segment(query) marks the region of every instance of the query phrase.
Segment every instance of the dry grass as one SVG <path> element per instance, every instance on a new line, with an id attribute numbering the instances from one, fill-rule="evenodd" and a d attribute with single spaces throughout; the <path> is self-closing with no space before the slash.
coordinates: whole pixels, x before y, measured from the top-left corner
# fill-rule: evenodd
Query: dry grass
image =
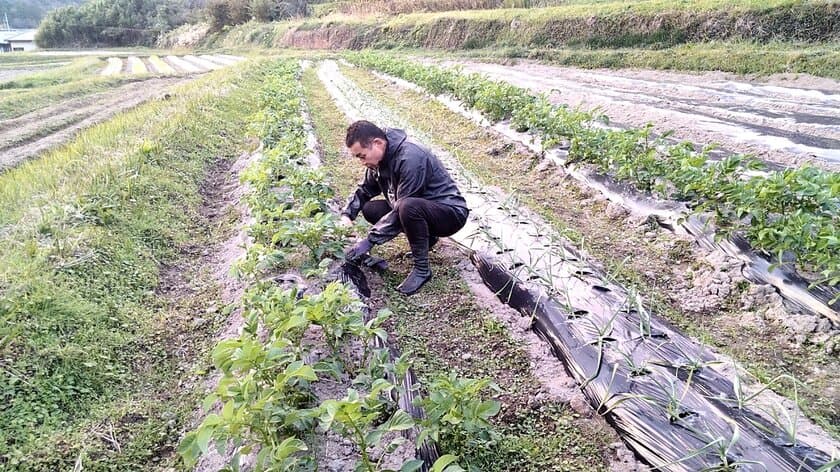
<path id="1" fill-rule="evenodd" d="M 563 4 L 574 3 L 581 0 L 568 1 L 560 0 L 363 0 L 361 1 L 341 1 L 329 2 L 313 5 L 313 16 L 321 17 L 331 14 L 339 14 L 360 16 L 379 15 L 394 15 L 419 12 L 440 12 L 460 10 L 477 10 L 507 8 L 524 8 L 554 6 Z M 590 0 L 594 3 L 611 0 Z"/>

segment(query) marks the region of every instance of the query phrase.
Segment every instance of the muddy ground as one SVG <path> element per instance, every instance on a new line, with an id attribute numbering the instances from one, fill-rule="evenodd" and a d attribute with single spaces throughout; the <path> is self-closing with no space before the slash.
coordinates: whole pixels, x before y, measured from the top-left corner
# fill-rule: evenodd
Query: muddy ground
<path id="1" fill-rule="evenodd" d="M 800 75 L 780 75 L 758 79 L 717 72 L 695 74 L 645 70 L 588 70 L 547 65 L 529 61 L 501 64 L 470 61 L 443 61 L 444 66 L 460 65 L 465 72 L 479 72 L 495 80 L 501 80 L 538 92 L 547 93 L 552 101 L 586 109 L 596 108 L 609 117 L 612 125 L 623 127 L 640 127 L 650 122 L 659 134 L 673 129 L 675 138 L 694 142 L 699 145 L 718 143 L 723 154 L 748 153 L 768 161 L 785 165 L 796 165 L 808 162 L 832 170 L 840 170 L 840 83 L 833 80 Z"/>

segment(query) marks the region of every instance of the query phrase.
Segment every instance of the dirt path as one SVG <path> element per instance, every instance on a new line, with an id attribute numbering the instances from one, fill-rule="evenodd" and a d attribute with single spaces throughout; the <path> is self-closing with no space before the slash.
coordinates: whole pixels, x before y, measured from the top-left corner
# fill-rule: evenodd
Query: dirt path
<path id="1" fill-rule="evenodd" d="M 63 101 L 53 106 L 38 110 L 17 118 L 0 122 L 0 172 L 9 169 L 19 164 L 69 140 L 80 130 L 91 126 L 138 105 L 156 96 L 160 96 L 170 87 L 184 82 L 186 79 L 153 79 L 145 81 L 130 83 L 106 92 Z"/>
<path id="2" fill-rule="evenodd" d="M 674 129 L 676 138 L 702 144 L 718 143 L 727 152 L 751 153 L 765 160 L 785 165 L 793 165 L 809 162 L 833 170 L 840 169 L 840 83 L 831 80 L 806 77 L 787 78 L 780 76 L 767 79 L 750 81 L 734 75 L 721 73 L 690 74 L 647 70 L 590 70 L 551 66 L 525 61 L 512 65 L 459 61 L 465 72 L 478 72 L 496 80 L 503 80 L 534 91 L 548 93 L 553 101 L 589 109 L 597 107 L 611 119 L 611 124 L 623 127 L 640 127 L 651 121 L 658 133 Z M 447 61 L 443 65 L 453 65 L 457 62 Z"/>

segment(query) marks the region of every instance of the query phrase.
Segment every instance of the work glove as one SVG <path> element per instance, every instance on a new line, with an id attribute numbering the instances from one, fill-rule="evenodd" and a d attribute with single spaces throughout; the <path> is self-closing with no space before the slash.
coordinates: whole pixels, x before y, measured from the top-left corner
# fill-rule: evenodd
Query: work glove
<path id="1" fill-rule="evenodd" d="M 373 256 L 369 256 L 363 260 L 362 264 L 367 267 L 382 273 L 388 269 L 388 263 L 383 259 L 379 257 Z"/>
<path id="2" fill-rule="evenodd" d="M 352 246 L 345 250 L 345 259 L 352 262 L 356 262 L 369 252 L 373 246 L 373 244 L 369 239 L 365 238 L 357 242 Z"/>

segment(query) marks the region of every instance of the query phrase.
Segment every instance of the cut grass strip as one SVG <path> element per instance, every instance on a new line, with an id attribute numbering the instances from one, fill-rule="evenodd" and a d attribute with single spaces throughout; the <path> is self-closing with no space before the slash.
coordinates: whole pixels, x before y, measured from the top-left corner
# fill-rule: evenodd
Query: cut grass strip
<path id="1" fill-rule="evenodd" d="M 0 55 L 0 66 L 15 65 L 46 65 L 54 63 L 63 63 L 71 60 L 66 57 L 49 56 L 30 53 L 8 53 Z"/>
<path id="2" fill-rule="evenodd" d="M 131 56 L 126 60 L 128 60 L 129 70 L 132 75 L 141 75 L 146 74 L 149 72 L 143 62 L 139 57 L 135 56 Z"/>
<path id="3" fill-rule="evenodd" d="M 162 470 L 174 465 L 173 448 L 196 400 L 182 370 L 203 352 L 214 324 L 213 315 L 201 311 L 210 322 L 194 324 L 194 317 L 215 294 L 206 274 L 196 268 L 192 282 L 186 282 L 182 299 L 174 301 L 156 292 L 161 286 L 161 263 L 172 263 L 180 247 L 200 247 L 205 243 L 204 229 L 199 227 L 200 185 L 209 166 L 221 158 L 232 157 L 242 148 L 248 116 L 255 110 L 250 98 L 260 81 L 259 71 L 222 71 L 176 91 L 172 99 L 152 102 L 86 131 L 69 145 L 0 176 L 0 337 L 0 423 L 0 462 L 5 470 L 72 470 L 77 458 L 85 470 Z"/>
<path id="4" fill-rule="evenodd" d="M 223 68 L 224 66 L 216 63 L 197 56 L 191 55 L 185 55 L 182 59 L 205 70 L 217 70 Z"/>
<path id="5" fill-rule="evenodd" d="M 111 57 L 107 59 L 107 66 L 101 73 L 101 75 L 106 76 L 113 76 L 118 75 L 122 70 L 123 66 L 122 59 L 117 57 Z"/>
<path id="6" fill-rule="evenodd" d="M 817 346 L 792 347 L 781 342 L 783 327 L 767 326 L 758 331 L 737 321 L 742 313 L 737 298 L 712 314 L 686 312 L 679 307 L 680 292 L 670 275 L 675 261 L 685 257 L 678 244 L 672 250 L 664 251 L 644 236 L 645 228 L 624 228 L 617 234 L 616 223 L 606 215 L 605 205 L 582 206 L 580 202 L 586 198 L 557 172 L 538 170 L 533 156 L 516 151 L 515 146 L 502 143 L 499 138 L 423 94 L 396 87 L 359 68 L 342 68 L 343 72 L 364 90 L 378 97 L 384 105 L 399 113 L 420 130 L 438 138 L 438 144 L 456 156 L 461 164 L 489 185 L 497 186 L 516 194 L 520 200 L 556 226 L 554 227 L 607 266 L 608 271 L 627 287 L 637 287 L 640 293 L 647 294 L 660 313 L 689 334 L 742 362 L 761 381 L 766 383 L 780 374 L 792 374 L 807 382 L 799 391 L 800 398 L 805 398 L 803 408 L 810 417 L 835 437 L 840 437 L 840 399 L 831 381 L 840 374 L 840 368 L 829 353 Z M 779 392 L 792 398 L 792 388 Z M 745 338 L 763 341 L 744 342 Z"/>
<path id="7" fill-rule="evenodd" d="M 176 73 L 174 69 L 157 55 L 153 55 L 148 58 L 150 63 L 157 73 L 167 75 L 172 75 Z"/>
<path id="8" fill-rule="evenodd" d="M 181 73 L 191 74 L 204 72 L 204 69 L 202 69 L 190 62 L 182 58 L 177 56 L 170 55 L 165 58 L 168 63 L 172 65 L 175 69 Z"/>

